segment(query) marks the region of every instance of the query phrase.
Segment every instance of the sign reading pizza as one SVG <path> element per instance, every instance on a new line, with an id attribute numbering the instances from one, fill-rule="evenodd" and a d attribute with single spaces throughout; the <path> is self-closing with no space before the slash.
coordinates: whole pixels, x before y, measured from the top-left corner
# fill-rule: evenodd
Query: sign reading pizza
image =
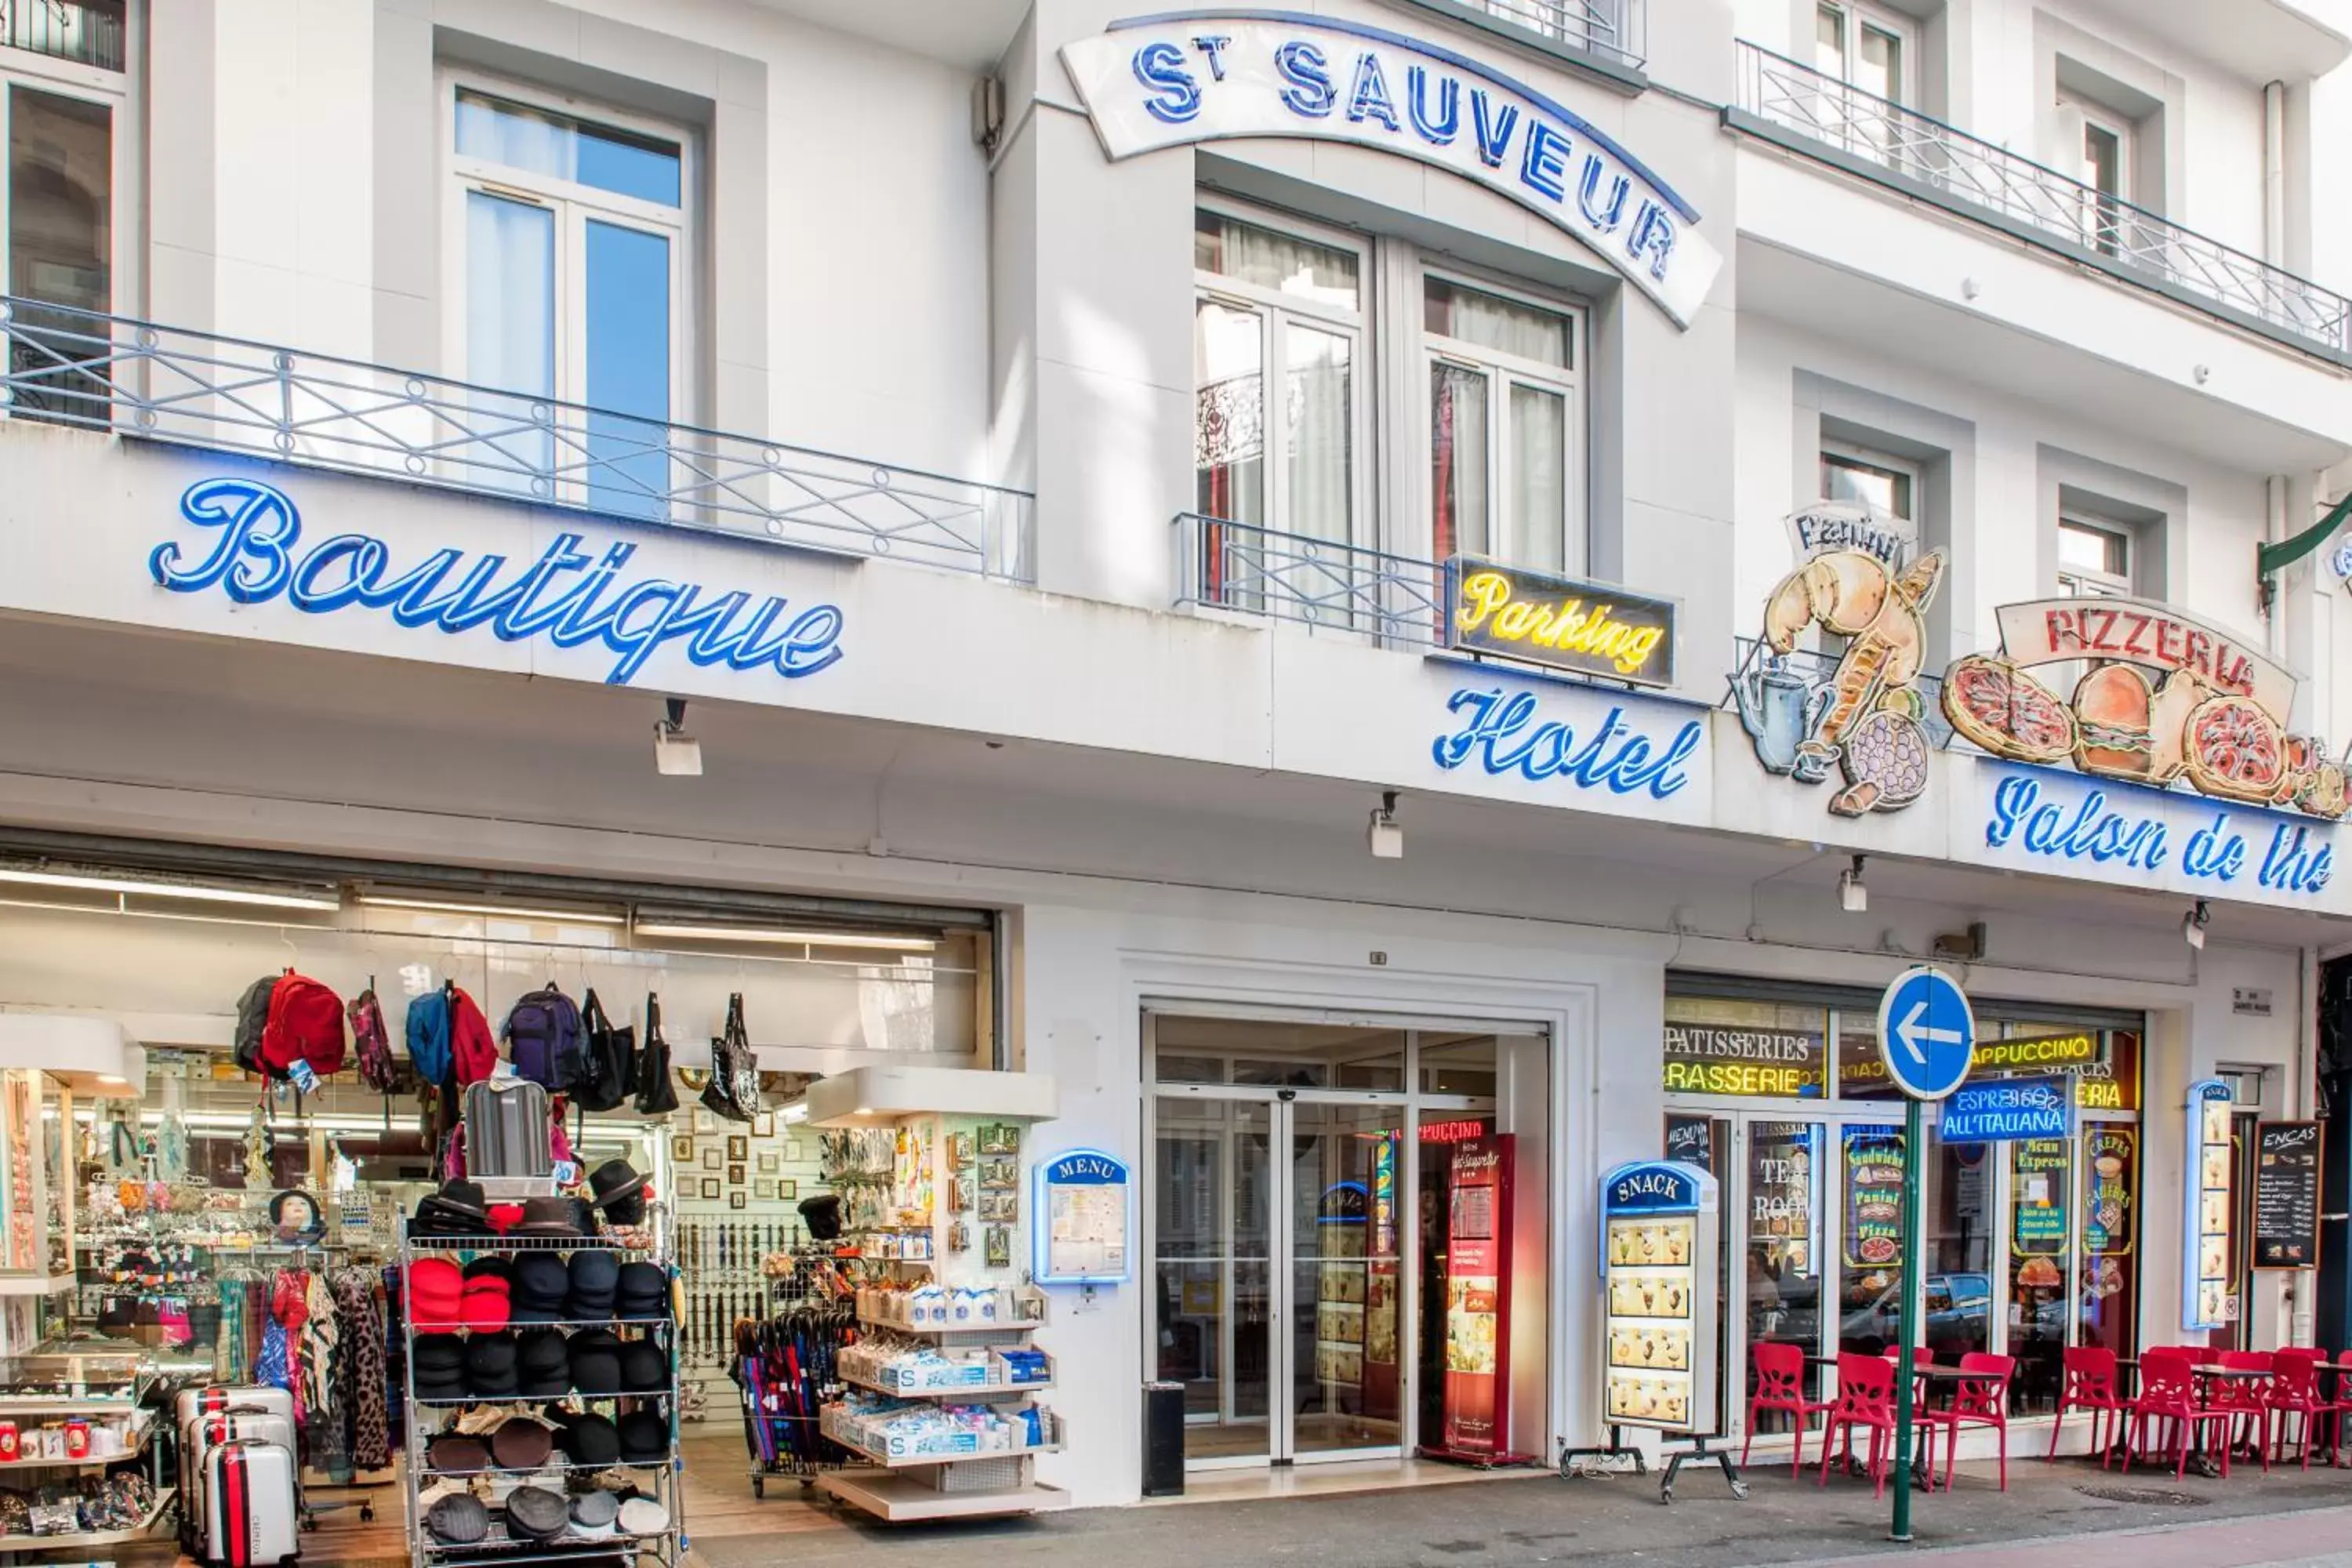
<path id="1" fill-rule="evenodd" d="M 2230 635 L 2164 606 L 2119 598 L 2048 600 L 2006 606 L 1997 611 L 2004 645 L 1999 654 L 1966 656 L 1946 669 L 1941 695 L 1943 711 L 1957 732 L 1989 753 L 2016 762 L 2073 765 L 2086 773 L 2164 788 L 2181 777 L 2206 796 L 2294 810 L 2331 819 L 2344 816 L 2348 801 L 2346 772 L 2319 741 L 2284 731 L 2296 687 L 2294 676 Z M 2035 671 L 2060 665 L 2082 669 L 2070 695 L 2062 696 Z"/>

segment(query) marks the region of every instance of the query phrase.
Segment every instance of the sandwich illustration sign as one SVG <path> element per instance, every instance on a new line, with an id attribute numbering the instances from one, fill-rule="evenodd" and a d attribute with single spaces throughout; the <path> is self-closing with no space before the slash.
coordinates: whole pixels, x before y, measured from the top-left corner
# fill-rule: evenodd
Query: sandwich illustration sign
<path id="1" fill-rule="evenodd" d="M 1700 213 L 1640 158 L 1558 100 L 1467 56 L 1402 34 L 1339 18 L 1273 10 L 1162 14 L 1117 22 L 1105 34 L 1064 47 L 1062 58 L 1108 156 L 1115 160 L 1203 141 L 1255 137 L 1343 141 L 1442 167 L 1520 204 L 1585 246 L 1685 327 L 1693 321 L 1723 261 L 1699 229 Z"/>

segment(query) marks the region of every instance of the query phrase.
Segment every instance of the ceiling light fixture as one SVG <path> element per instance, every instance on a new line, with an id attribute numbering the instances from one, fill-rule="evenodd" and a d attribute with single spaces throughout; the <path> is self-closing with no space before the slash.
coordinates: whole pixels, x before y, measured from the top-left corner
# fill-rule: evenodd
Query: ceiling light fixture
<path id="1" fill-rule="evenodd" d="M 1837 884 L 1841 907 L 1845 913 L 1865 913 L 1869 908 L 1868 892 L 1864 880 L 1865 856 L 1859 854 L 1852 856 L 1850 868 L 1840 873 Z"/>
<path id="2" fill-rule="evenodd" d="M 641 937 L 708 942 L 915 952 L 930 952 L 938 947 L 937 938 L 903 934 L 814 931 L 714 924 L 640 916 L 631 929 Z"/>
<path id="3" fill-rule="evenodd" d="M 356 901 L 363 905 L 422 912 L 466 915 L 528 921 L 618 926 L 625 923 L 626 916 L 617 911 L 501 905 L 374 892 L 357 893 Z"/>
<path id="4" fill-rule="evenodd" d="M 2183 917 L 2182 929 L 2183 939 L 2191 949 L 2201 951 L 2206 944 L 2206 929 L 2210 921 L 2210 907 L 2205 900 L 2196 901 L 2191 910 Z"/>
<path id="5" fill-rule="evenodd" d="M 1395 819 L 1399 792 L 1387 790 L 1382 795 L 1382 804 L 1370 814 L 1367 830 L 1368 847 L 1372 858 L 1379 859 L 1401 859 L 1404 853 L 1404 831 Z"/>
<path id="6" fill-rule="evenodd" d="M 688 700 L 673 697 L 666 700 L 666 718 L 656 722 L 655 751 L 657 773 L 667 776 L 699 776 L 704 773 L 699 742 L 686 733 L 682 726 Z"/>
<path id="7" fill-rule="evenodd" d="M 310 889 L 249 884 L 182 882 L 142 877 L 102 868 L 69 866 L 49 863 L 0 864 L 0 883 L 82 890 L 130 897 L 152 897 L 280 909 L 333 911 L 342 907 L 339 892 L 331 888 Z"/>

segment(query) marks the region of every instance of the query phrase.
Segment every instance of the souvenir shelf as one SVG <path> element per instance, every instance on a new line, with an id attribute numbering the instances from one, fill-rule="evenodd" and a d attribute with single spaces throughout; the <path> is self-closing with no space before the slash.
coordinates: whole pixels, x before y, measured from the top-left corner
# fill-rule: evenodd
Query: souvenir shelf
<path id="1" fill-rule="evenodd" d="M 624 1551 L 635 1568 L 684 1568 L 686 1542 L 679 1438 L 679 1324 L 667 1316 L 659 1321 L 605 1319 L 522 1325 L 570 1333 L 585 1329 L 636 1329 L 661 1335 L 667 1344 L 669 1373 L 667 1387 L 654 1393 L 611 1394 L 568 1394 L 562 1399 L 421 1398 L 415 1394 L 414 1343 L 419 1332 L 469 1331 L 407 1327 L 400 1366 L 404 1385 L 405 1515 L 410 1560 L 415 1568 L 518 1568 L 529 1564 L 572 1562 Z M 453 1479 L 492 1479 L 492 1526 L 485 1540 L 458 1545 L 440 1542 L 427 1531 L 418 1494 L 439 1476 L 425 1460 L 426 1443 L 460 1411 L 474 1405 L 544 1405 L 570 1401 L 612 1415 L 623 1402 L 656 1402 L 666 1415 L 669 1446 L 658 1463 L 587 1467 L 551 1464 L 526 1475 L 502 1470 L 458 1472 Z M 505 1490 L 498 1482 L 584 1469 L 625 1468 L 651 1480 L 651 1489 L 667 1514 L 667 1529 L 652 1534 L 561 1535 L 541 1542 L 509 1538 L 499 1508 Z M 672 1217 L 666 1205 L 650 1205 L 645 1226 L 598 1237 L 411 1236 L 403 1221 L 399 1262 L 404 1279 L 413 1261 L 436 1256 L 467 1262 L 477 1257 L 597 1249 L 618 1253 L 621 1261 L 653 1261 L 676 1279 Z"/>
<path id="2" fill-rule="evenodd" d="M 28 1446 L 16 1459 L 0 1462 L 0 1484 L 19 1474 L 28 1482 L 60 1481 L 73 1474 L 136 1465 L 152 1483 L 159 1479 L 153 1442 L 159 1421 L 142 1403 L 152 1378 L 144 1369 L 142 1347 L 87 1339 L 47 1341 L 25 1356 L 0 1363 L 0 1416 L 24 1428 L 20 1441 Z M 143 1542 L 155 1536 L 174 1504 L 175 1489 L 157 1486 L 153 1501 L 137 1524 L 117 1529 L 0 1535 L 0 1552 L 80 1552 Z M 30 1451 L 44 1427 L 78 1417 L 130 1426 L 130 1439 L 118 1450 L 75 1458 Z"/>

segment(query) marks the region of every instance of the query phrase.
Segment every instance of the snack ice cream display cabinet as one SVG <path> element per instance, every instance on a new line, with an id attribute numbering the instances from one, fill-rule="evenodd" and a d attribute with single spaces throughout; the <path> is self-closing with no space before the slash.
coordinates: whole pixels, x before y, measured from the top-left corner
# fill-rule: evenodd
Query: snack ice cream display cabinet
<path id="1" fill-rule="evenodd" d="M 1676 1472 L 1692 1460 L 1720 1465 L 1736 1497 L 1748 1491 L 1727 1453 L 1706 1447 L 1717 1414 L 1718 1306 L 1721 1282 L 1718 1186 L 1714 1177 L 1694 1165 L 1648 1161 L 1618 1167 L 1602 1179 L 1600 1276 L 1604 1297 L 1603 1417 L 1612 1428 L 1612 1447 L 1623 1426 L 1647 1427 L 1691 1441 L 1691 1448 L 1668 1454 L 1660 1499 L 1670 1503 Z"/>

